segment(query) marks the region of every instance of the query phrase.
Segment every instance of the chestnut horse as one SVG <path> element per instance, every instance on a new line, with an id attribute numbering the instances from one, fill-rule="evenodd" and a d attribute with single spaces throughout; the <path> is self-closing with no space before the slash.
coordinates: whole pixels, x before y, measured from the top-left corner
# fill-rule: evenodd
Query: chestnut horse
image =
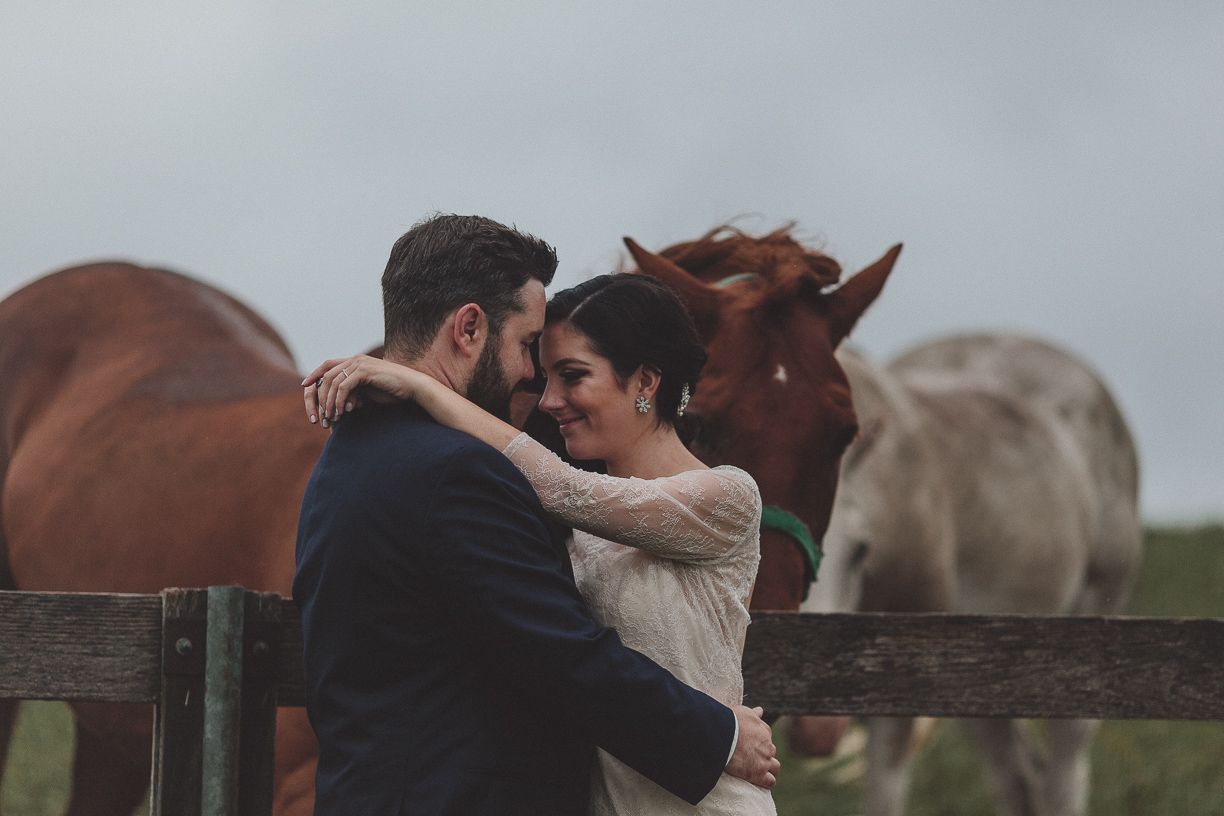
<path id="1" fill-rule="evenodd" d="M 62 271 L 32 283 L 0 303 L 0 472 L 4 477 L 0 509 L 0 589 L 155 593 L 168 586 L 238 585 L 290 594 L 297 517 L 305 483 L 327 438 L 302 420 L 300 377 L 286 346 L 266 322 L 235 300 L 203 284 L 172 273 L 120 263 L 101 263 Z M 150 706 L 76 703 L 77 743 L 69 814 L 126 815 L 138 805 L 149 784 L 152 711 Z M 276 813 L 307 816 L 312 812 L 315 742 L 303 708 L 279 712 L 275 788 Z M 17 702 L 0 700 L 0 757 L 6 752 Z"/>
<path id="2" fill-rule="evenodd" d="M 681 296 L 694 318 L 710 358 L 686 412 L 700 427 L 692 449 L 707 465 L 733 464 L 749 472 L 757 481 L 765 507 L 761 543 L 762 557 L 751 603 L 752 610 L 798 611 L 819 563 L 818 546 L 832 512 L 841 456 L 858 431 L 848 378 L 833 353 L 881 290 L 901 250 L 899 243 L 872 265 L 837 286 L 842 271 L 837 261 L 794 240 L 788 227 L 758 238 L 724 226 L 698 240 L 675 245 L 655 255 L 624 239 L 641 272 L 664 280 Z"/>
<path id="3" fill-rule="evenodd" d="M 298 373 L 286 346 L 266 322 L 231 297 L 178 274 L 121 263 L 100 263 L 63 271 L 34 282 L 0 303 L 0 447 L 0 589 L 154 593 L 167 586 L 239 585 L 288 595 L 294 566 L 294 540 L 301 495 L 327 436 L 303 420 Z M 848 383 L 832 352 L 883 285 L 899 248 L 834 291 L 839 266 L 780 232 L 759 239 L 724 230 L 654 255 L 628 242 L 642 271 L 664 279 L 680 292 L 699 322 L 711 361 L 688 409 L 701 418 L 700 454 L 709 462 L 739 464 L 757 477 L 766 501 L 788 511 L 783 525 L 801 539 L 804 525 L 818 541 L 831 511 L 840 455 L 856 430 Z M 127 814 L 138 804 L 148 785 L 152 714 L 146 706 L 74 704 L 78 737 L 69 814 Z M 280 816 L 308 816 L 312 810 L 316 744 L 302 709 L 282 709 L 278 719 L 274 812 Z M 808 582 L 802 551 L 789 536 L 767 531 L 753 608 L 797 609 Z M 17 703 L 0 700 L 0 755 L 6 750 Z"/>

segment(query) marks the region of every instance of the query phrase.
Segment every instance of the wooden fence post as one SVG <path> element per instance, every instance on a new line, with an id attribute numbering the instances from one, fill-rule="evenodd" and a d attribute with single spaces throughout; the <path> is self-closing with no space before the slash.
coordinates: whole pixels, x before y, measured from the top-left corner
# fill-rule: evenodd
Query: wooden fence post
<path id="1" fill-rule="evenodd" d="M 208 588 L 202 773 L 201 816 L 237 816 L 239 741 L 242 707 L 243 651 L 243 628 L 245 608 L 245 592 L 240 586 L 215 586 Z"/>
<path id="2" fill-rule="evenodd" d="M 202 589 L 167 589 L 162 591 L 162 671 L 160 695 L 155 714 L 152 784 L 151 789 L 151 816 L 200 816 L 201 794 L 207 604 L 207 591 Z"/>
<path id="3" fill-rule="evenodd" d="M 282 622 L 282 604 L 292 604 L 275 593 L 246 592 L 243 640 L 243 678 L 238 781 L 238 813 L 242 816 L 268 816 L 272 814 L 276 724 L 278 701 L 277 686 L 280 679 L 280 662 L 283 649 Z"/>
<path id="4" fill-rule="evenodd" d="M 161 689 L 155 716 L 151 802 L 151 816 L 201 816 L 204 790 L 205 680 L 208 627 L 208 591 L 201 589 L 167 589 L 162 592 L 162 652 Z M 241 816 L 270 816 L 272 810 L 277 687 L 280 680 L 283 646 L 281 629 L 282 600 L 277 593 L 244 592 L 242 596 L 241 689 L 240 721 L 231 723 L 238 733 L 237 812 Z"/>

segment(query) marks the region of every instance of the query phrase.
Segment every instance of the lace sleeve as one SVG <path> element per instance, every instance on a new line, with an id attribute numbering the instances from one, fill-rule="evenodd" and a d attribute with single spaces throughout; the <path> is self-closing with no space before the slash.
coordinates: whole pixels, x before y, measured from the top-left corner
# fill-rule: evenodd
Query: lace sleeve
<path id="1" fill-rule="evenodd" d="M 648 480 L 600 475 L 573 468 L 526 434 L 521 434 L 503 451 L 531 483 L 547 512 L 561 522 L 594 535 L 672 559 L 690 561 L 710 560 L 725 556 L 745 541 L 752 541 L 759 526 L 761 501 L 755 483 L 748 474 L 733 468 L 689 471 L 666 479 Z"/>

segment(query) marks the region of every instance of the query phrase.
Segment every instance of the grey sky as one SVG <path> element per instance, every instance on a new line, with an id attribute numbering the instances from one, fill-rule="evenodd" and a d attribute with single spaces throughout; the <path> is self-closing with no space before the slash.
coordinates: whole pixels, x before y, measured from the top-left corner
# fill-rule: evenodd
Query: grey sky
<path id="1" fill-rule="evenodd" d="M 379 342 L 378 281 L 390 244 L 429 211 L 479 212 L 533 232 L 557 244 L 563 265 L 554 289 L 616 266 L 625 233 L 654 250 L 743 214 L 745 228 L 766 229 L 790 219 L 854 271 L 900 240 L 907 245 L 890 283 L 853 338 L 880 361 L 941 332 L 998 328 L 1022 330 L 1064 345 L 1104 373 L 1138 436 L 1144 469 L 1144 508 L 1150 519 L 1224 517 L 1224 5 L 1215 2 L 971 3 L 481 3 L 421 5 L 389 2 L 164 4 L 0 1 L 0 288 L 6 293 L 43 272 L 89 259 L 116 256 L 179 269 L 219 285 L 251 304 L 283 331 L 303 366 Z"/>

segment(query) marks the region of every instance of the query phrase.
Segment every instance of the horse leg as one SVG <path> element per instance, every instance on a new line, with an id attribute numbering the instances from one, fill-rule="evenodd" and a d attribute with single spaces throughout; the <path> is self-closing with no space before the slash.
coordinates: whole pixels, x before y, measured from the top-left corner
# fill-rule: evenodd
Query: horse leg
<path id="1" fill-rule="evenodd" d="M 892 718 L 874 717 L 868 719 L 866 798 L 864 809 L 865 816 L 903 816 L 909 791 L 912 747 L 915 720 L 911 718 Z"/>
<path id="2" fill-rule="evenodd" d="M 0 779 L 7 764 L 7 757 L 19 708 L 20 701 L 13 699 L 0 699 Z"/>
<path id="3" fill-rule="evenodd" d="M 1011 816 L 1048 816 L 1043 808 L 1042 785 L 1046 761 L 1036 749 L 1023 721 L 1002 719 L 965 719 L 959 721 L 980 748 L 987 764 L 988 773 L 1003 811 Z"/>
<path id="4" fill-rule="evenodd" d="M 1089 746 L 1099 723 L 1094 720 L 1051 720 L 1046 722 L 1049 761 L 1044 789 L 1044 798 L 1047 816 L 1082 816 L 1086 809 L 1089 791 Z"/>
<path id="5" fill-rule="evenodd" d="M 283 707 L 278 710 L 273 812 L 279 816 L 312 816 L 314 808 L 314 788 L 318 749 L 316 740 L 304 708 L 292 707 Z"/>
<path id="6" fill-rule="evenodd" d="M 74 763 L 72 794 L 65 816 L 128 816 L 142 801 L 148 789 L 151 775 L 151 735 L 129 727 L 109 728 L 102 724 L 125 724 L 148 711 L 149 706 L 94 704 L 76 704 L 76 750 Z M 96 720 L 92 715 L 100 711 Z"/>
<path id="7" fill-rule="evenodd" d="M 7 766 L 7 758 L 19 708 L 20 701 L 13 699 L 0 699 L 0 779 Z M 0 530 L 0 590 L 13 590 L 17 588 L 9 567 L 7 549 L 2 530 Z M 0 485 L 3 484 L 7 468 L 0 466 Z"/>
<path id="8" fill-rule="evenodd" d="M 1090 564 L 1081 594 L 1070 610 L 1071 614 L 1090 615 L 1116 614 L 1121 610 L 1128 596 L 1142 550 L 1142 534 L 1133 514 L 1113 513 L 1106 518 L 1105 534 L 1098 536 L 1099 545 Z M 1089 791 L 1089 748 L 1098 725 L 1098 721 L 1082 719 L 1046 720 L 1046 731 L 1049 762 L 1044 782 L 1044 802 L 1048 816 L 1081 816 L 1086 810 Z"/>
<path id="9" fill-rule="evenodd" d="M 816 716 L 792 716 L 787 718 L 786 729 L 788 745 L 791 752 L 804 757 L 826 757 L 834 754 L 850 723 L 850 717 Z"/>

